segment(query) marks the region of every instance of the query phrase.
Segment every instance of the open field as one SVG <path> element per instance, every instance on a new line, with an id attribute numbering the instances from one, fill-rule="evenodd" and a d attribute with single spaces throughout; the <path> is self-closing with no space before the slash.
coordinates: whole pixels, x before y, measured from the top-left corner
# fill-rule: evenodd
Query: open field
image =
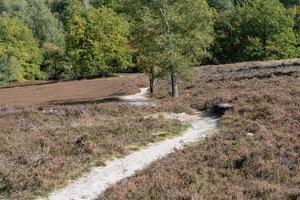
<path id="1" fill-rule="evenodd" d="M 227 102 L 234 105 L 234 110 L 225 113 L 219 126 L 219 134 L 213 136 L 200 143 L 179 151 L 152 165 L 146 170 L 129 179 L 122 182 L 108 190 L 100 199 L 200 199 L 281 199 L 296 200 L 300 199 L 300 68 L 297 64 L 285 65 L 265 62 L 263 63 L 241 63 L 233 65 L 208 66 L 200 67 L 196 70 L 197 74 L 193 82 L 180 82 L 181 97 L 175 101 L 165 94 L 169 89 L 168 81 L 161 81 L 157 86 L 157 92 L 155 97 L 166 104 L 182 104 L 204 110 L 209 110 L 215 104 L 221 102 Z"/>
<path id="2" fill-rule="evenodd" d="M 0 0 L 0 200 L 202 200 L 300 200 L 300 0 L 110 0 Z"/>
<path id="3" fill-rule="evenodd" d="M 64 82 L 41 82 L 28 84 L 7 86 L 5 87 L 0 87 L 0 105 L 25 105 L 48 104 L 67 104 L 79 102 L 80 103 L 96 103 L 100 100 L 106 97 L 117 95 L 121 95 L 132 94 L 138 92 L 139 87 L 144 86 L 147 82 L 145 75 L 141 74 L 125 74 L 120 77 L 116 77 L 99 79 L 89 80 L 74 81 Z"/>
<path id="4" fill-rule="evenodd" d="M 113 102 L 115 95 L 131 94 L 137 92 L 139 87 L 145 85 L 147 79 L 142 75 L 131 75 L 126 77 L 107 79 L 107 84 L 100 85 L 105 79 L 25 86 L 18 86 L 0 89 L 1 104 L 0 115 L 0 198 L 19 199 L 32 199 L 37 196 L 43 196 L 54 189 L 65 186 L 69 181 L 78 177 L 90 167 L 102 165 L 105 161 L 114 157 L 120 157 L 137 150 L 146 144 L 178 135 L 187 126 L 176 120 L 148 117 L 165 111 L 179 113 L 184 111 L 188 113 L 190 107 L 209 111 L 216 103 L 227 102 L 234 105 L 234 110 L 227 112 L 223 117 L 219 126 L 219 133 L 200 143 L 191 146 L 151 165 L 148 169 L 106 191 L 100 199 L 276 199 L 300 199 L 300 112 L 300 68 L 294 60 L 292 64 L 275 64 L 271 62 L 257 63 L 242 63 L 222 66 L 206 66 L 196 69 L 197 76 L 190 82 L 180 81 L 181 97 L 175 100 L 168 96 L 169 86 L 168 81 L 159 81 L 156 87 L 155 101 L 156 107 L 134 107 Z M 51 93 L 47 96 L 32 95 L 37 88 Z M 74 88 L 70 94 L 61 89 L 63 85 L 69 89 Z M 18 92 L 22 88 L 32 96 Z M 22 100 L 17 100 L 18 94 Z M 6 97 L 9 93 L 13 96 Z"/>
<path id="5" fill-rule="evenodd" d="M 166 120 L 162 118 L 144 118 L 158 111 L 142 107 L 140 108 L 124 105 L 116 105 L 108 103 L 100 105 L 70 106 L 42 107 L 18 108 L 6 107 L 1 109 L 0 126 L 1 131 L 0 138 L 0 198 L 5 196 L 14 199 L 30 199 L 35 195 L 43 195 L 55 188 L 61 187 L 71 180 L 79 176 L 91 166 L 97 166 L 101 165 L 108 159 L 125 155 L 132 151 L 137 150 L 146 144 L 177 135 L 187 127 L 177 120 Z"/>
<path id="6" fill-rule="evenodd" d="M 175 120 L 169 120 L 161 118 L 148 118 L 147 116 L 164 111 L 178 109 L 168 106 L 154 108 L 140 107 L 135 107 L 128 105 L 102 101 L 100 105 L 94 98 L 101 98 L 111 99 L 110 95 L 118 95 L 138 92 L 138 88 L 145 84 L 145 77 L 141 75 L 131 75 L 121 78 L 104 79 L 41 85 L 22 86 L 0 89 L 2 95 L 11 93 L 10 97 L 1 96 L 1 104 L 3 99 L 9 104 L 0 106 L 0 199 L 32 199 L 37 196 L 43 196 L 54 189 L 61 187 L 80 175 L 92 166 L 103 165 L 106 160 L 122 156 L 139 149 L 146 144 L 175 136 L 187 128 L 186 124 Z M 23 89 L 31 95 L 38 88 L 51 93 L 47 96 L 42 96 L 46 93 L 36 96 L 23 95 L 17 91 Z M 61 100 L 63 105 L 50 105 L 49 102 Z M 69 93 L 64 92 L 62 88 L 74 89 Z M 70 103 L 66 97 L 76 98 Z M 15 99 L 19 94 L 21 99 Z M 100 88 L 99 94 L 95 92 Z M 93 89 L 94 93 L 88 93 Z M 25 106 L 20 105 L 21 101 Z"/>

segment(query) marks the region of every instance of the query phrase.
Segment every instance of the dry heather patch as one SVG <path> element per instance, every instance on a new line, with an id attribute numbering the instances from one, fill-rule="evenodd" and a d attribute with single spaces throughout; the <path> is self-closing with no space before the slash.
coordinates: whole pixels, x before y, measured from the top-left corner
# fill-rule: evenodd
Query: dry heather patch
<path id="1" fill-rule="evenodd" d="M 65 106 L 13 107 L 0 107 L 0 198 L 21 199 L 31 199 L 36 195 L 45 195 L 48 191 L 66 184 L 68 180 L 72 180 L 88 169 L 89 166 L 102 165 L 104 161 L 113 157 L 119 157 L 139 148 L 143 145 L 163 139 L 157 132 L 164 132 L 166 137 L 172 136 L 179 133 L 187 127 L 179 121 L 145 117 L 155 113 L 159 111 L 153 108 L 141 107 L 135 107 L 124 105 L 107 103 L 99 105 L 96 104 Z M 162 110 L 164 108 L 156 108 Z"/>
<path id="2" fill-rule="evenodd" d="M 108 190 L 101 199 L 202 199 L 279 199 L 296 200 L 300 199 L 300 79 L 299 74 L 300 68 L 296 66 L 274 67 L 270 66 L 254 67 L 248 63 L 244 68 L 241 63 L 237 66 L 207 66 L 197 69 L 198 75 L 192 82 L 181 82 L 181 97 L 174 103 L 182 105 L 191 106 L 204 110 L 210 109 L 215 103 L 228 102 L 234 104 L 234 110 L 226 113 L 219 126 L 221 133 L 208 139 L 203 143 L 194 145 L 184 150 L 175 153 L 160 161 L 155 163 L 147 169 L 134 177 L 115 186 Z M 167 81 L 163 81 L 158 86 L 156 97 L 165 101 L 174 102 L 165 93 L 168 89 Z M 292 71 L 291 75 L 282 76 L 278 75 L 287 71 Z M 267 76 L 259 77 L 262 71 Z"/>

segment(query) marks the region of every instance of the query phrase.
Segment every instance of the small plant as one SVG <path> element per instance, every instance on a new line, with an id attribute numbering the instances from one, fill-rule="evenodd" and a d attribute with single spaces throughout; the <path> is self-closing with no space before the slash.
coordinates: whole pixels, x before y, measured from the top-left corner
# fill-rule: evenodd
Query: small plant
<path id="1" fill-rule="evenodd" d="M 260 143 L 256 140 L 252 140 L 254 141 L 250 141 L 249 143 L 251 147 L 258 147 L 256 146 Z"/>

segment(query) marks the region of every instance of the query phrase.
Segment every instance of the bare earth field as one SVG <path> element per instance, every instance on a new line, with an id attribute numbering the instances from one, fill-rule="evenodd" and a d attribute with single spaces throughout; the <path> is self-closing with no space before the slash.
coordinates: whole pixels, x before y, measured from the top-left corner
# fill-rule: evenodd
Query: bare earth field
<path id="1" fill-rule="evenodd" d="M 98 199 L 128 199 L 132 200 L 143 199 L 193 199 L 197 200 L 222 199 L 229 199 L 300 200 L 300 70 L 299 64 L 296 60 L 290 61 L 243 63 L 231 65 L 207 66 L 197 68 L 195 79 L 191 82 L 180 82 L 181 97 L 175 101 L 165 94 L 169 89 L 168 81 L 159 81 L 155 97 L 165 104 L 173 104 L 190 106 L 203 110 L 209 110 L 217 103 L 224 102 L 233 104 L 235 108 L 224 115 L 219 125 L 219 133 L 199 143 L 177 152 L 153 164 L 147 169 L 109 189 Z"/>
<path id="2" fill-rule="evenodd" d="M 54 83 L 44 82 L 33 83 L 26 85 L 17 85 L 2 87 L 0 87 L 0 105 L 26 105 L 47 104 L 51 104 L 55 103 L 59 104 L 68 103 L 75 103 L 77 102 L 82 103 L 95 102 L 95 103 L 103 98 L 116 95 L 121 95 L 132 94 L 138 92 L 139 87 L 144 86 L 147 82 L 146 76 L 142 74 L 128 74 L 121 77 L 104 78 L 102 79 L 87 80 L 63 82 Z"/>

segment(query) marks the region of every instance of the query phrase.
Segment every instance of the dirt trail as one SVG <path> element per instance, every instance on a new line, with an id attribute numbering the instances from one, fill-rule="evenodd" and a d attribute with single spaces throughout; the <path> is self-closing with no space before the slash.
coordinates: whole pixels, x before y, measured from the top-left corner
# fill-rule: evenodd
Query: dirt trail
<path id="1" fill-rule="evenodd" d="M 177 149 L 181 149 L 191 142 L 195 142 L 202 138 L 206 137 L 212 129 L 216 128 L 217 123 L 217 119 L 202 117 L 202 113 L 196 112 L 191 115 L 183 113 L 179 114 L 173 114 L 175 113 L 167 114 L 168 113 L 163 114 L 165 118 L 176 119 L 190 123 L 191 127 L 180 136 L 172 139 L 168 139 L 157 143 L 150 144 L 145 148 L 137 152 L 135 152 L 123 158 L 114 160 L 107 162 L 105 167 L 98 167 L 91 169 L 91 171 L 68 186 L 60 190 L 49 195 L 48 200 L 91 200 L 95 199 L 111 186 L 126 178 L 130 177 L 147 167 L 153 162 L 173 152 Z M 148 105 L 150 103 L 146 97 L 147 88 L 142 88 L 140 93 L 133 95 L 121 97 L 124 102 L 132 104 L 136 106 L 143 105 Z"/>

